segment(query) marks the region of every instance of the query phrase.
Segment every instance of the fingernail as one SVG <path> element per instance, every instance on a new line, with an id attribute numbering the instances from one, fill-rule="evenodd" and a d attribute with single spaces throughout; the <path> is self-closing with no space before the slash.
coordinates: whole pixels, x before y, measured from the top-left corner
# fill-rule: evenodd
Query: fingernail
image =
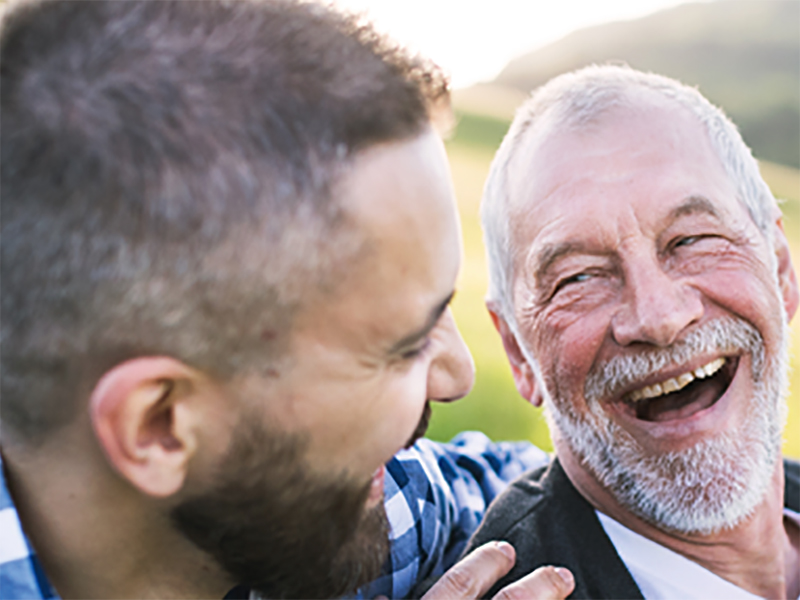
<path id="1" fill-rule="evenodd" d="M 561 567 L 556 567 L 555 570 L 556 572 L 562 579 L 567 585 L 573 585 L 574 579 L 572 573 L 568 569 Z"/>
<path id="2" fill-rule="evenodd" d="M 501 541 L 497 541 L 499 542 L 495 542 L 495 546 L 505 555 L 510 559 L 514 560 L 515 556 L 515 552 L 511 544 Z"/>

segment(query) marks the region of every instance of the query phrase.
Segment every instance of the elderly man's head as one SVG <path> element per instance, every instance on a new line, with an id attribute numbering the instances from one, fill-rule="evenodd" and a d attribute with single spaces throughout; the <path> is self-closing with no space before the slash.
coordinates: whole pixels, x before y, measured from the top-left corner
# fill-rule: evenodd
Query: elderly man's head
<path id="1" fill-rule="evenodd" d="M 777 204 L 759 174 L 758 167 L 734 126 L 696 91 L 668 79 L 619 67 L 593 67 L 557 78 L 538 90 L 520 111 L 494 163 L 481 209 L 491 269 L 489 304 L 509 355 L 518 389 L 529 400 L 547 405 L 557 451 L 614 496 L 629 511 L 667 530 L 706 533 L 735 525 L 761 501 L 778 461 L 785 408 L 787 321 L 797 307 L 797 288 Z"/>
<path id="2" fill-rule="evenodd" d="M 430 122 L 439 105 L 448 103 L 446 82 L 434 68 L 400 51 L 366 26 L 315 4 L 285 1 L 195 2 L 35 2 L 6 16 L 2 45 L 2 352 L 3 444 L 7 458 L 38 457 L 40 482 L 56 471 L 91 474 L 92 485 L 82 489 L 87 511 L 92 509 L 90 494 L 113 488 L 126 498 L 139 493 L 145 515 L 165 512 L 181 536 L 212 556 L 231 581 L 248 583 L 269 595 L 305 597 L 341 593 L 375 575 L 385 553 L 386 535 L 381 517 L 382 464 L 424 429 L 428 400 L 449 400 L 465 394 L 472 381 L 472 364 L 447 308 L 459 266 L 459 232 L 445 155 Z M 172 539 L 154 524 L 147 533 Z"/>

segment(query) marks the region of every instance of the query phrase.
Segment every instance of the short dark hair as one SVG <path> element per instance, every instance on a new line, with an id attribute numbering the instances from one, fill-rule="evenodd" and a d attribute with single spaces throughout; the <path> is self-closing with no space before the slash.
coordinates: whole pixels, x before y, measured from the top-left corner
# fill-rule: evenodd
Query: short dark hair
<path id="1" fill-rule="evenodd" d="M 102 373 L 127 358 L 155 354 L 170 355 L 221 378 L 276 358 L 291 314 L 312 283 L 317 286 L 342 264 L 343 253 L 334 251 L 345 219 L 331 192 L 338 173 L 360 151 L 378 143 L 414 137 L 425 129 L 436 106 L 448 99 L 447 81 L 433 65 L 411 56 L 359 20 L 316 4 L 291 1 L 91 1 L 21 3 L 4 16 L 0 54 L 0 94 L 2 122 L 2 254 L 2 379 L 3 425 L 22 439 L 34 440 L 69 421 Z"/>

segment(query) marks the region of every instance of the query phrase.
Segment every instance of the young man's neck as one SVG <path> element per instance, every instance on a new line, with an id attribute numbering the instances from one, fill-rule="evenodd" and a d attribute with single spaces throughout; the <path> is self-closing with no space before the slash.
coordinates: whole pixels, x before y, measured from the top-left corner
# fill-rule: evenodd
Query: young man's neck
<path id="1" fill-rule="evenodd" d="M 784 519 L 783 499 L 784 477 L 782 461 L 778 461 L 769 490 L 753 514 L 735 527 L 709 535 L 691 535 L 665 531 L 637 517 L 617 502 L 616 498 L 580 466 L 580 461 L 569 452 L 558 447 L 558 456 L 569 478 L 578 491 L 598 510 L 611 517 L 630 529 L 686 557 L 737 586 L 761 597 L 796 599 L 800 593 L 800 556 L 797 525 L 789 519 Z"/>
<path id="2" fill-rule="evenodd" d="M 17 455 L 4 448 L 4 462 L 9 488 L 25 532 L 32 544 L 47 576 L 59 595 L 64 598 L 221 598 L 235 585 L 211 558 L 174 530 L 167 515 L 155 511 L 150 503 L 144 501 L 124 482 L 89 460 L 68 463 L 40 460 L 30 454 Z"/>

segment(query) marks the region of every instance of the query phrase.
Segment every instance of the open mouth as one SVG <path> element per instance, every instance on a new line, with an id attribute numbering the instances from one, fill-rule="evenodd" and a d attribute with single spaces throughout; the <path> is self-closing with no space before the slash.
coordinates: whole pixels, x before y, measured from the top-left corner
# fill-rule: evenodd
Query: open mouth
<path id="1" fill-rule="evenodd" d="M 728 357 L 716 359 L 700 367 L 675 377 L 633 390 L 623 396 L 622 403 L 627 406 L 637 419 L 653 422 L 661 422 L 686 418 L 713 405 L 722 397 L 732 381 L 739 363 L 739 357 Z"/>

